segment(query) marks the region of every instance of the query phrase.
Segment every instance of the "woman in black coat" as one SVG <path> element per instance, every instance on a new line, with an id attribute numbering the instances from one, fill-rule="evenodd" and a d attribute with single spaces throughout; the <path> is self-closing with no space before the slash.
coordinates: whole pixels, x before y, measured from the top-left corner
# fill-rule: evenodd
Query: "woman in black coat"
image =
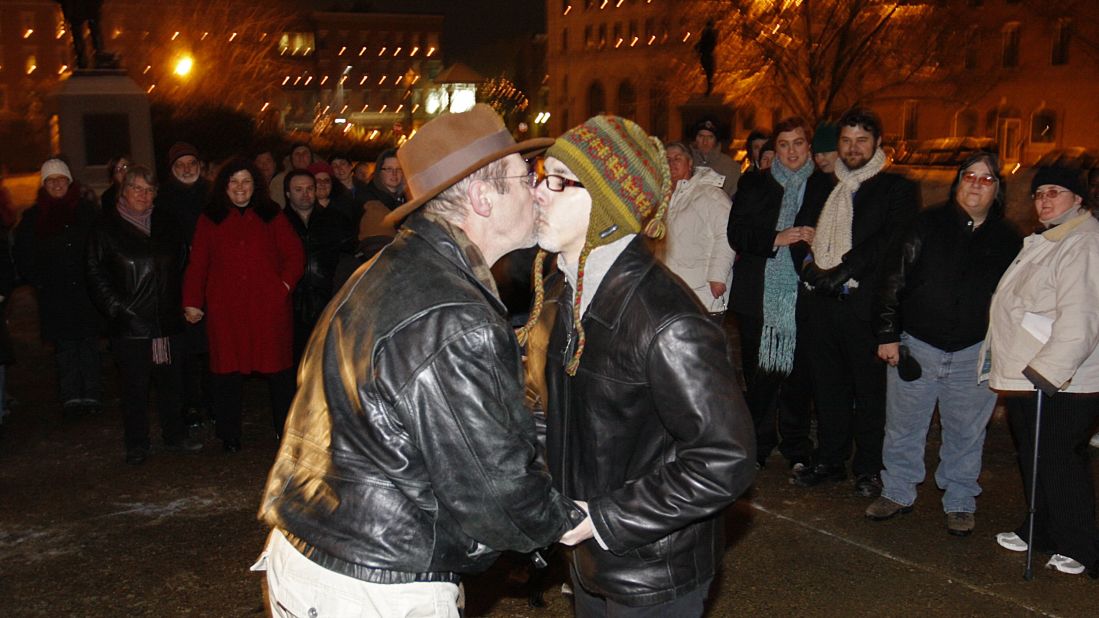
<path id="1" fill-rule="evenodd" d="M 112 351 L 118 365 L 125 434 L 126 461 L 134 465 L 143 462 L 149 451 L 147 403 L 151 383 L 156 385 L 161 430 L 165 446 L 170 449 L 197 450 L 201 445 L 188 439 L 185 433 L 182 410 L 182 372 L 181 337 L 184 325 L 181 300 L 186 241 L 174 217 L 153 207 L 156 184 L 152 171 L 142 166 L 133 166 L 128 171 L 121 186 L 116 211 L 103 215 L 89 238 L 86 265 L 91 297 L 97 307 L 107 318 Z"/>
<path id="2" fill-rule="evenodd" d="M 37 291 L 41 337 L 55 347 L 59 393 L 65 417 L 88 411 L 101 411 L 102 385 L 98 337 L 102 322 L 88 295 L 84 265 L 87 237 L 98 214 L 97 204 L 87 198 L 80 185 L 73 180 L 67 164 L 59 159 L 50 159 L 43 164 L 41 173 L 42 183 L 35 205 L 27 210 L 15 231 L 13 255 L 19 275 Z"/>

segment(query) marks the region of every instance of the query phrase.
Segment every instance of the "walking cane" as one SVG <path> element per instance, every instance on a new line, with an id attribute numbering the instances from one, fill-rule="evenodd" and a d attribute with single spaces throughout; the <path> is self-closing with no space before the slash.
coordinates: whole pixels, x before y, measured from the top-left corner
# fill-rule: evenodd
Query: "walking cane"
<path id="1" fill-rule="evenodd" d="M 1040 426 L 1042 411 L 1042 389 L 1037 389 L 1035 430 L 1030 493 L 1029 500 L 1029 509 L 1027 543 L 1026 564 L 1024 574 L 1024 580 L 1030 582 L 1033 578 L 1032 561 L 1034 542 L 1034 525 L 1037 485 L 1039 450 Z"/>

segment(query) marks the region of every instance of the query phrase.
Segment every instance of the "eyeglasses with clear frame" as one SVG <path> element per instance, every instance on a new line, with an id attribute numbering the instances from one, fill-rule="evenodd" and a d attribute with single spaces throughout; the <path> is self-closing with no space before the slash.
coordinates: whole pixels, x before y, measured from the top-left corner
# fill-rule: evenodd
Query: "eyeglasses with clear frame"
<path id="1" fill-rule="evenodd" d="M 1050 200 L 1050 201 L 1055 200 L 1062 194 L 1067 193 L 1072 193 L 1071 191 L 1061 188 L 1051 188 L 1044 191 L 1040 190 L 1035 191 L 1032 195 L 1033 200 L 1036 202 L 1043 199 Z"/>
<path id="2" fill-rule="evenodd" d="M 988 174 L 980 174 L 970 171 L 965 171 L 960 174 L 960 179 L 964 182 L 970 184 L 975 184 L 981 187 L 989 187 L 995 185 L 998 181 L 995 176 Z"/>
<path id="3" fill-rule="evenodd" d="M 483 180 L 504 180 L 521 178 L 522 179 L 526 179 L 526 183 L 528 187 L 533 188 L 537 185 L 538 179 L 537 171 L 530 171 L 524 174 L 508 176 L 486 178 Z"/>

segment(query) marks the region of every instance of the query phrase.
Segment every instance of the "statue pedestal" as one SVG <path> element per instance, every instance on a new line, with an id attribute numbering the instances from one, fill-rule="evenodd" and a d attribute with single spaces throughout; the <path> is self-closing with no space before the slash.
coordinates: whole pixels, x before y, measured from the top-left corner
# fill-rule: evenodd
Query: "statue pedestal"
<path id="1" fill-rule="evenodd" d="M 715 119 L 728 132 L 733 125 L 735 109 L 724 102 L 724 96 L 718 92 L 709 96 L 699 95 L 692 96 L 688 101 L 679 107 L 680 114 L 683 130 L 683 141 L 689 141 L 689 133 L 692 126 L 704 118 Z M 732 138 L 731 134 L 719 137 L 723 147 L 727 145 L 728 140 Z"/>
<path id="2" fill-rule="evenodd" d="M 74 178 L 87 186 L 101 190 L 107 186 L 107 164 L 113 156 L 128 155 L 133 162 L 154 168 L 155 163 L 149 102 L 145 92 L 122 70 L 81 70 L 64 80 L 47 99 L 47 107 L 50 118 L 51 150 L 55 153 L 63 153 L 68 157 Z"/>

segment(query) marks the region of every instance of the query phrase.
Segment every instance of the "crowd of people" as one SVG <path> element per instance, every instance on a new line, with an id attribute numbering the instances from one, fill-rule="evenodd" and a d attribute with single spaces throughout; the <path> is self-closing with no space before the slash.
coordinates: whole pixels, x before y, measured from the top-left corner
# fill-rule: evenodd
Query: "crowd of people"
<path id="1" fill-rule="evenodd" d="M 295 369 L 316 321 L 343 279 L 396 233 L 395 227 L 368 226 L 370 236 L 359 237 L 363 212 L 394 208 L 404 202 L 403 176 L 391 160 L 375 178 L 359 179 L 347 154 L 335 154 L 324 162 L 306 144 L 293 144 L 283 172 L 278 172 L 270 150 L 224 161 L 211 170 L 195 146 L 178 141 L 167 152 L 168 179 L 161 183 L 153 170 L 122 155 L 108 162 L 108 185 L 99 196 L 74 178 L 65 157 L 53 157 L 41 165 L 39 192 L 10 233 L 4 233 L 0 262 L 0 303 L 20 281 L 36 290 L 41 336 L 54 350 L 61 416 L 69 420 L 104 410 L 101 341 L 105 336 L 118 374 L 126 462 L 137 465 L 145 461 L 151 450 L 147 400 L 154 391 L 164 449 L 194 451 L 203 447 L 194 430 L 211 419 L 224 450 L 236 453 L 241 447 L 242 383 L 251 375 L 268 381 L 273 431 L 279 438 L 295 389 Z M 5 326 L 0 331 L 0 368 L 14 359 Z M 276 178 L 279 183 L 276 194 L 267 193 Z"/>
<path id="2" fill-rule="evenodd" d="M 267 381 L 273 432 L 281 443 L 262 498 L 259 517 L 273 529 L 255 570 L 265 571 L 275 615 L 316 615 L 402 603 L 442 616 L 457 616 L 460 574 L 484 569 L 501 551 L 537 552 L 558 542 L 571 547 L 569 571 L 577 616 L 700 615 L 723 554 L 722 510 L 745 491 L 778 449 L 795 487 L 810 488 L 852 479 L 868 520 L 885 521 L 912 511 L 926 476 L 924 448 L 937 409 L 942 440 L 934 482 L 941 489 L 945 532 L 963 538 L 975 531 L 985 431 L 998 400 L 1007 408 L 1031 515 L 996 541 L 1007 550 L 1044 552 L 1051 570 L 1099 577 L 1099 541 L 1088 447 L 1099 419 L 1099 223 L 1091 212 L 1099 197 L 1099 172 L 1040 167 L 1029 186 L 1040 229 L 1026 236 L 1005 216 L 1007 182 L 995 153 L 979 152 L 957 167 L 945 203 L 922 207 L 918 185 L 890 167 L 877 114 L 859 106 L 816 128 L 794 116 L 748 136 L 743 165 L 721 151 L 722 126 L 712 118 L 694 124 L 686 142 L 661 143 L 629 119 L 599 115 L 557 137 L 516 142 L 490 107 L 431 120 L 398 150 L 382 151 L 367 179 L 345 154 L 319 158 L 306 143 L 293 144 L 281 172 L 270 150 L 206 168 L 196 147 L 178 142 L 168 151 L 168 181 L 125 156 L 110 162 L 110 188 L 99 198 L 78 183 L 61 157 L 43 163 L 39 196 L 14 230 L 12 252 L 0 251 L 0 303 L 19 279 L 37 290 L 42 338 L 54 345 L 62 414 L 71 417 L 103 410 L 98 338 L 106 333 L 119 375 L 126 462 L 139 465 L 150 453 L 147 395 L 154 388 L 164 447 L 186 452 L 203 448 L 187 428 L 209 414 L 225 451 L 241 449 L 242 384 L 250 375 Z M 516 330 L 491 269 L 505 254 L 536 246 L 527 323 Z"/>

